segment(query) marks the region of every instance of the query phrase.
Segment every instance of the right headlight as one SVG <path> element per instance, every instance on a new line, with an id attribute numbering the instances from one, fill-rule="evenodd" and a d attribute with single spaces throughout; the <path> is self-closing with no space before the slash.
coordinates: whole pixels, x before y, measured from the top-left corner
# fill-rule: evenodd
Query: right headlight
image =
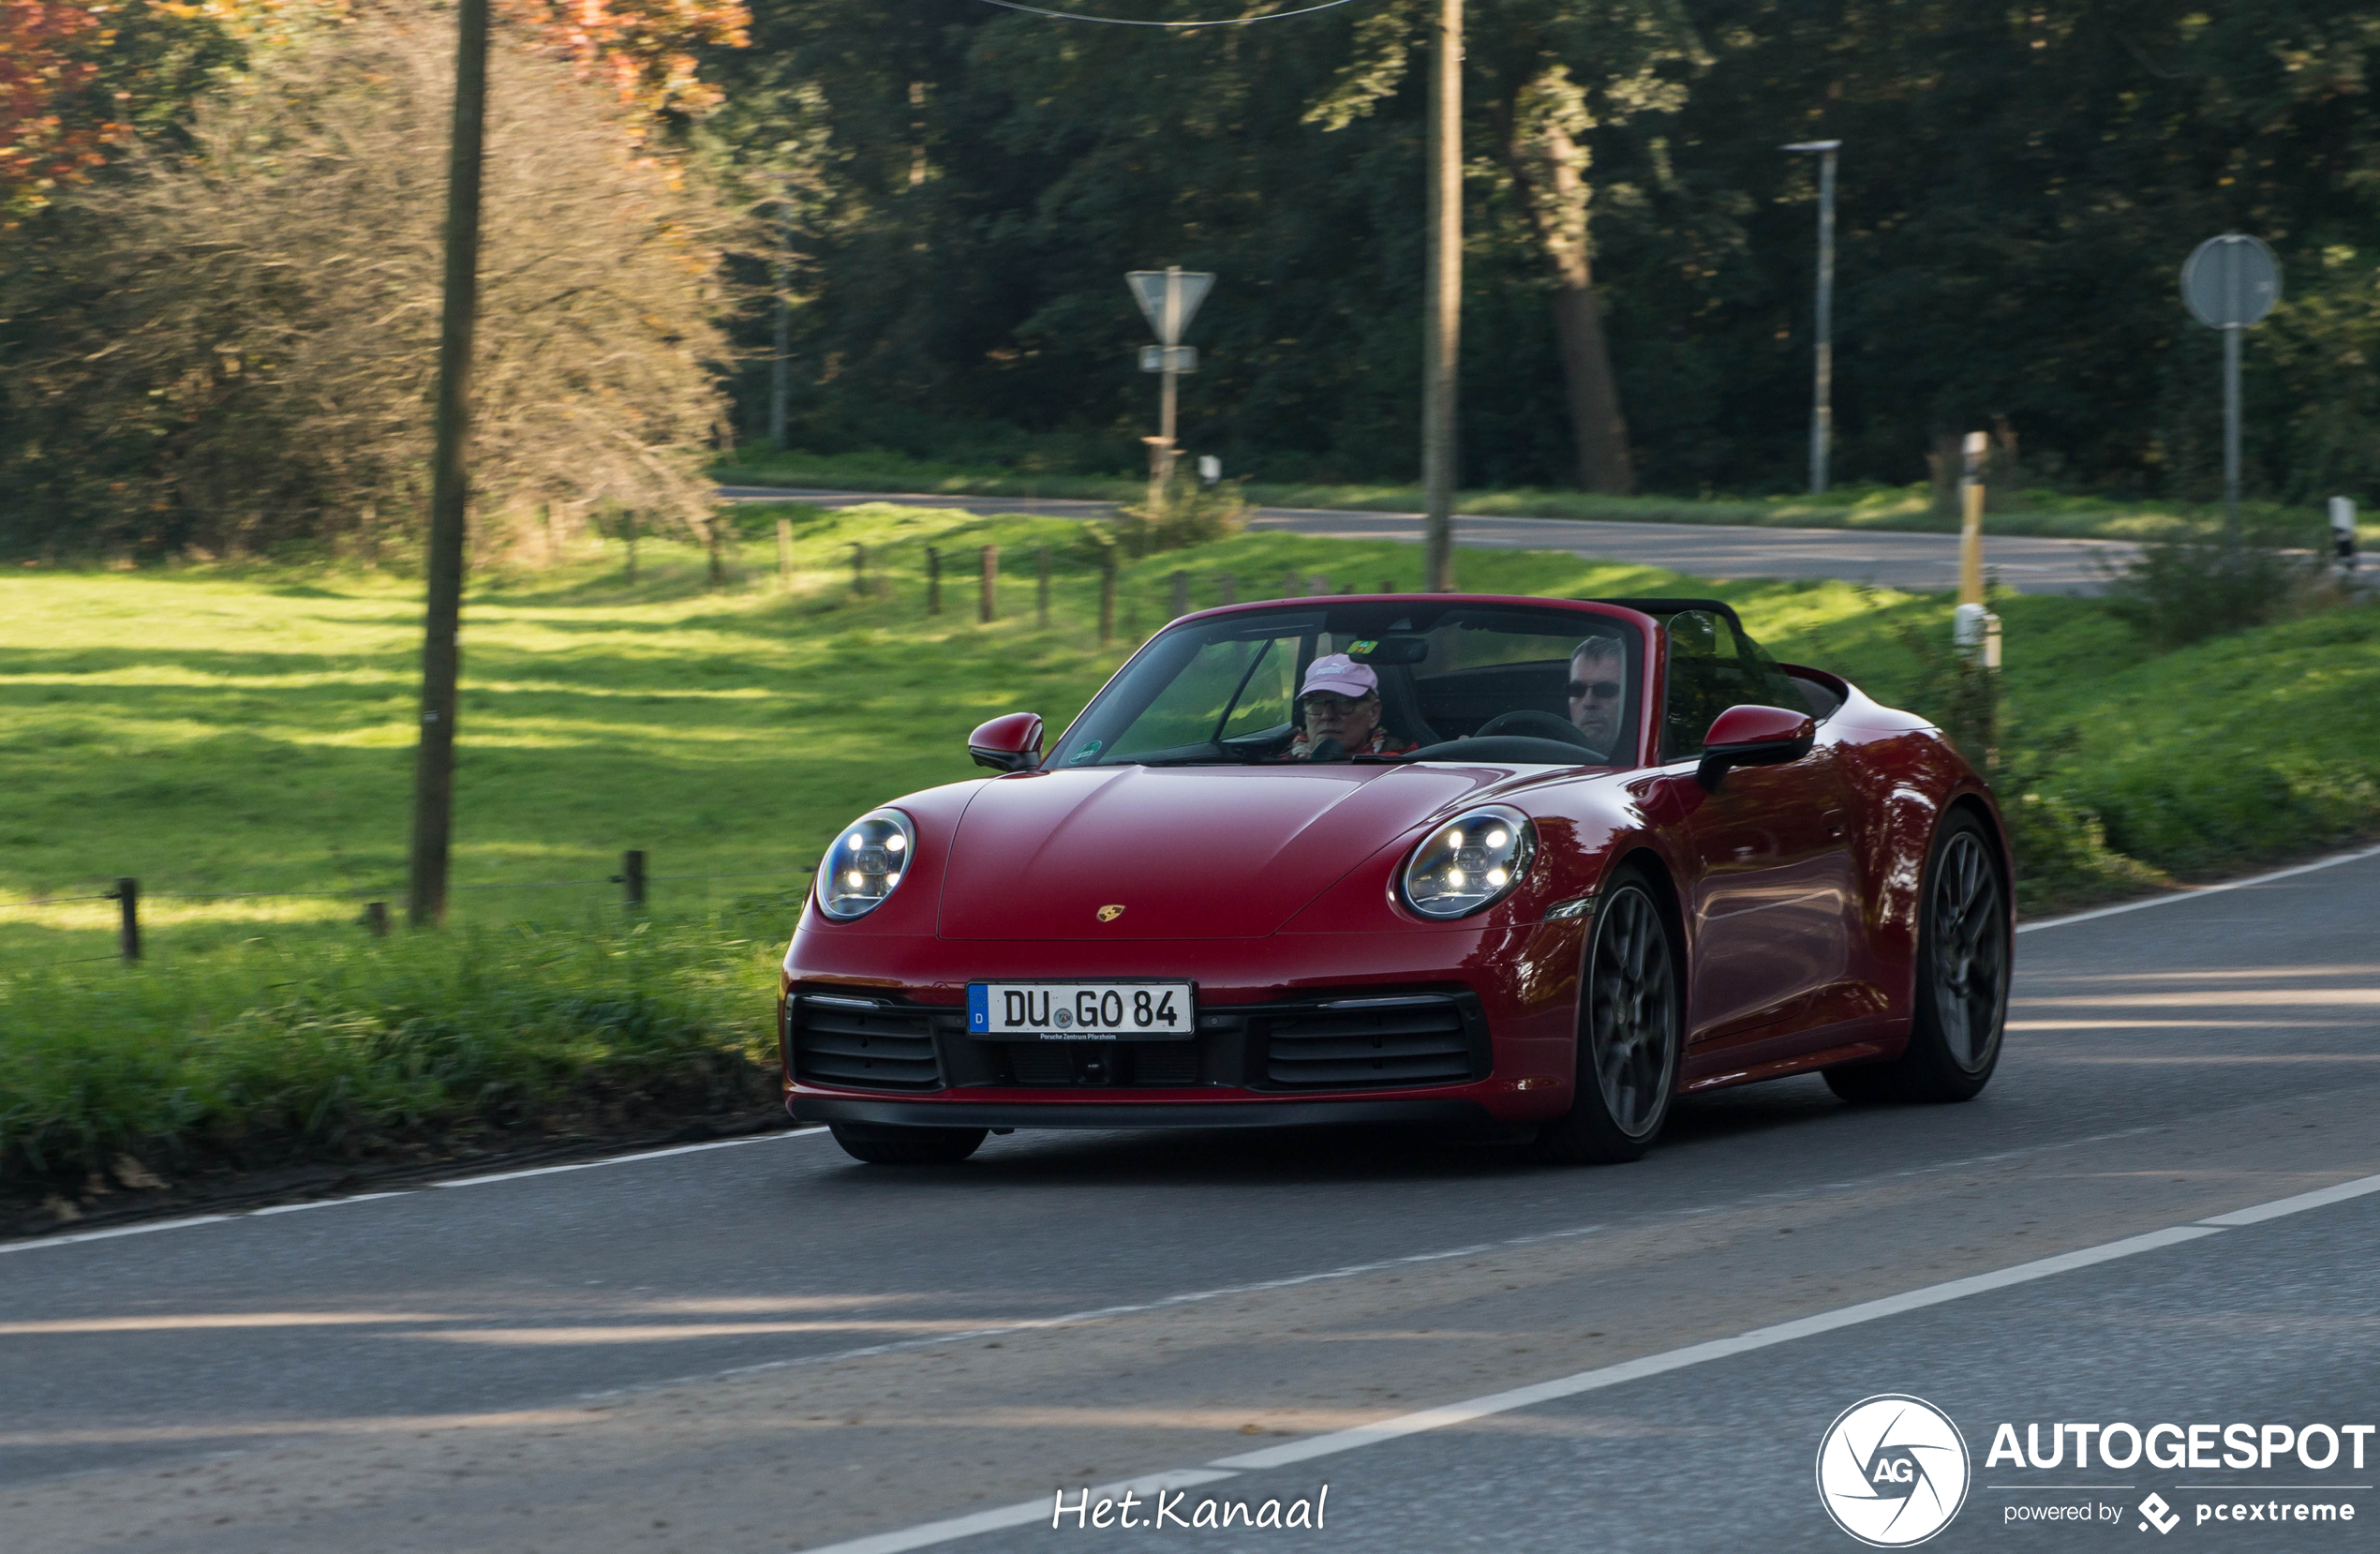
<path id="1" fill-rule="evenodd" d="M 892 893 L 915 861 L 915 837 L 909 820 L 897 810 L 877 810 L 843 829 L 820 862 L 816 884 L 816 899 L 821 912 L 833 920 L 851 921 L 872 910 Z"/>
<path id="2" fill-rule="evenodd" d="M 1442 919 L 1460 918 L 1484 909 L 1514 889 L 1525 876 L 1537 850 L 1533 823 L 1517 810 L 1493 804 L 1469 811 L 1450 822 L 1440 824 L 1414 848 L 1399 878 L 1404 903 L 1422 917 Z"/>

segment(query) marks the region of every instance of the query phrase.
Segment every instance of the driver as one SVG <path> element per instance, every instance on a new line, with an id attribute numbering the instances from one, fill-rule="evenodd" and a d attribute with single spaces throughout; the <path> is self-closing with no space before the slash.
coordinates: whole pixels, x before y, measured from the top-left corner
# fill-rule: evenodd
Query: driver
<path id="1" fill-rule="evenodd" d="M 1289 759 L 1312 760 L 1326 741 L 1335 741 L 1341 755 L 1399 755 L 1417 747 L 1393 740 L 1380 725 L 1381 709 L 1376 671 L 1342 653 L 1316 657 L 1306 673 L 1297 702 L 1300 726 L 1287 753 Z"/>
<path id="2" fill-rule="evenodd" d="M 1580 642 L 1571 655 L 1567 691 L 1569 720 L 1601 760 L 1612 759 L 1618 742 L 1625 685 L 1625 655 L 1617 637 L 1598 635 Z"/>

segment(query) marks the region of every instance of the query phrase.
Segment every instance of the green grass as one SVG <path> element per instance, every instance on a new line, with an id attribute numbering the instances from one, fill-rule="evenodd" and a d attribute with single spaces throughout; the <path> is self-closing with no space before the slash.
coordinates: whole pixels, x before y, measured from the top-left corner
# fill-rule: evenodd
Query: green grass
<path id="1" fill-rule="evenodd" d="M 549 571 L 482 574 L 467 604 L 453 928 L 373 942 L 354 921 L 364 898 L 401 904 L 419 644 L 418 582 L 333 566 L 12 574 L 0 614 L 0 903 L 98 892 L 120 874 L 141 880 L 149 957 L 135 968 L 111 963 L 112 903 L 0 907 L 0 1178 L 76 1182 L 127 1153 L 171 1173 L 212 1162 L 384 1153 L 457 1129 L 594 1130 L 744 1095 L 767 1057 L 774 964 L 820 842 L 852 815 L 903 790 L 974 776 L 962 741 L 976 721 L 1024 708 L 1062 728 L 1130 648 L 1167 619 L 1176 570 L 1196 605 L 1279 594 L 1289 573 L 1361 589 L 1420 586 L 1416 546 L 1256 533 L 1123 566 L 1114 643 L 1096 640 L 1097 560 L 1089 530 L 1073 522 L 874 506 L 842 511 L 748 507 L 730 586 L 713 591 L 698 549 L 647 541 L 632 585 L 617 544 Z M 2025 853 L 2028 909 L 2289 855 L 2380 829 L 2380 608 L 2347 608 L 2160 654 L 2089 599 L 2003 597 L 2006 776 Z M 1716 591 L 1783 658 L 1837 669 L 1889 703 L 1926 698 L 1950 602 L 1830 583 L 1719 584 L 1542 552 L 1460 552 L 1463 589 L 1552 595 Z M 646 848 L 656 878 L 649 921 L 624 921 L 609 876 L 625 847 Z M 1002 547 L 998 621 L 975 620 L 975 547 Z M 773 522 L 794 523 L 794 590 L 777 585 Z M 1053 572 L 1050 624 L 1034 620 L 1034 558 L 1046 546 Z M 926 546 L 944 552 L 944 613 L 924 612 Z M 868 589 L 853 590 L 853 545 L 866 546 Z M 356 894 L 184 899 L 232 891 Z"/>
<path id="2" fill-rule="evenodd" d="M 1957 521 L 1933 513 L 1929 489 L 1921 484 L 1909 486 L 1845 486 L 1820 497 L 1800 495 L 1750 498 L 1643 495 L 1620 499 L 1565 489 L 1516 488 L 1461 492 L 1456 511 L 1472 516 L 1942 532 L 1956 531 Z M 882 451 L 828 456 L 747 448 L 715 468 L 723 484 L 822 487 L 840 490 L 1137 501 L 1146 495 L 1145 480 L 938 463 Z M 2149 539 L 2220 520 L 2220 508 L 2177 502 L 2126 502 L 2038 489 L 2024 491 L 2007 511 L 1991 512 L 1986 523 L 1990 533 L 2077 538 Z M 1243 490 L 1256 505 L 1406 512 L 1421 510 L 1424 496 L 1418 487 L 1377 484 L 1250 484 Z M 2247 503 L 2252 518 L 2312 530 L 2323 520 L 2312 510 Z M 2380 525 L 2366 523 L 2359 530 L 2365 548 L 2380 544 Z"/>

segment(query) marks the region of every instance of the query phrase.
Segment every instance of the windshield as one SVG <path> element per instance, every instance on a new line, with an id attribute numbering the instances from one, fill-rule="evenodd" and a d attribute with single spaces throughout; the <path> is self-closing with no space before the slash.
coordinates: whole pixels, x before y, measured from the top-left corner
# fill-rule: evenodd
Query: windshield
<path id="1" fill-rule="evenodd" d="M 1245 764 L 1291 761 L 1465 760 L 1609 765 L 1631 760 L 1637 740 L 1643 645 L 1639 630 L 1621 618 L 1579 610 L 1437 602 L 1376 601 L 1240 613 L 1178 627 L 1157 636 L 1077 720 L 1044 765 L 1049 768 L 1142 764 Z"/>

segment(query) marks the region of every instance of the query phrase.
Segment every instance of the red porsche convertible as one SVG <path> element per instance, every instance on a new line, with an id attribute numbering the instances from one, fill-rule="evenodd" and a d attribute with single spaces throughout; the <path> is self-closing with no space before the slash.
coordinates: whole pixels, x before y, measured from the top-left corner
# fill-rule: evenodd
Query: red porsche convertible
<path id="1" fill-rule="evenodd" d="M 830 845 L 784 961 L 780 1024 L 789 1109 L 871 1163 L 956 1162 L 991 1130 L 1429 1122 L 1521 1141 L 1550 1161 L 1629 1160 L 1658 1137 L 1676 1095 L 1815 1070 L 1846 1100 L 1963 1100 L 1985 1087 L 1999 1055 L 2011 962 L 2010 863 L 1988 788 L 1938 730 L 1822 671 L 1776 664 L 1717 601 L 1387 595 L 1272 601 L 1184 616 L 1138 650 L 1046 754 L 1039 716 L 1015 712 L 974 730 L 971 754 L 1002 774 L 915 792 L 856 819 Z"/>

